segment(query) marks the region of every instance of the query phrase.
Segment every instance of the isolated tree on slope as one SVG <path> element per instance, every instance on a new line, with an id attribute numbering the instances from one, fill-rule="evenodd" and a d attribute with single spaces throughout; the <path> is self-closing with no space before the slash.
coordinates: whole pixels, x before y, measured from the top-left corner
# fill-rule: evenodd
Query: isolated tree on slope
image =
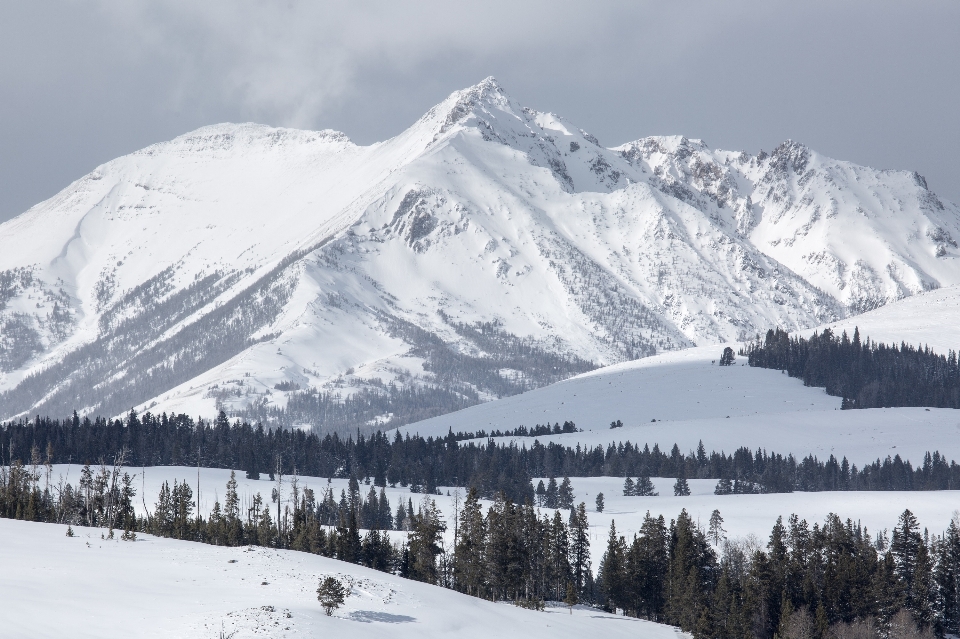
<path id="1" fill-rule="evenodd" d="M 648 474 L 645 474 L 638 478 L 634 489 L 637 496 L 658 496 L 659 493 L 654 490 L 654 486 Z"/>
<path id="2" fill-rule="evenodd" d="M 729 366 L 733 364 L 735 360 L 734 352 L 731 347 L 725 347 L 722 353 L 719 363 L 720 366 Z"/>
<path id="3" fill-rule="evenodd" d="M 677 481 L 674 485 L 674 496 L 690 496 L 690 490 L 683 470 L 681 469 L 678 475 Z"/>
<path id="4" fill-rule="evenodd" d="M 715 509 L 712 513 L 710 519 L 707 536 L 710 541 L 716 546 L 724 539 L 726 538 L 725 531 L 722 526 L 724 521 L 718 509 Z"/>
<path id="5" fill-rule="evenodd" d="M 328 576 L 321 581 L 317 591 L 318 600 L 321 604 L 327 616 L 331 616 L 333 611 L 340 607 L 345 602 L 346 592 L 344 586 L 340 581 L 333 577 Z"/>
<path id="6" fill-rule="evenodd" d="M 596 502 L 596 509 L 598 513 L 602 513 L 604 509 L 604 497 L 602 492 L 599 492 L 596 497 L 595 504 Z"/>

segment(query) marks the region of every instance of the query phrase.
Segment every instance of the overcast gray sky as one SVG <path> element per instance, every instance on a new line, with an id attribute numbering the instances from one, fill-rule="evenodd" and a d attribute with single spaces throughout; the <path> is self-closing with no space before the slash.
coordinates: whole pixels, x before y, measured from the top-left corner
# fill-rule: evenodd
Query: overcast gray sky
<path id="1" fill-rule="evenodd" d="M 460 2 L 233 0 L 229 2 L 185 0 L 33 0 L 0 3 L 0 222 L 55 193 L 102 162 L 206 124 L 225 121 L 255 121 L 274 125 L 340 129 L 360 144 L 396 135 L 449 93 L 492 75 L 522 104 L 563 115 L 610 146 L 652 134 L 680 134 L 702 138 L 713 147 L 757 152 L 792 137 L 830 156 L 880 168 L 919 170 L 941 196 L 960 202 L 960 2 L 814 1 L 752 1 L 566 2 L 555 0 Z"/>

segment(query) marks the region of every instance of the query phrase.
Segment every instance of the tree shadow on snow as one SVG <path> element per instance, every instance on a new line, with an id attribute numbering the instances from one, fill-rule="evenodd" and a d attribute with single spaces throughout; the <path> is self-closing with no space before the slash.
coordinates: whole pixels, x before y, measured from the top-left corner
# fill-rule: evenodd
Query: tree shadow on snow
<path id="1" fill-rule="evenodd" d="M 403 623 L 416 622 L 415 618 L 404 615 L 397 615 L 383 612 L 363 610 L 354 611 L 349 614 L 349 618 L 355 621 L 367 623 L 377 622 L 388 623 Z"/>

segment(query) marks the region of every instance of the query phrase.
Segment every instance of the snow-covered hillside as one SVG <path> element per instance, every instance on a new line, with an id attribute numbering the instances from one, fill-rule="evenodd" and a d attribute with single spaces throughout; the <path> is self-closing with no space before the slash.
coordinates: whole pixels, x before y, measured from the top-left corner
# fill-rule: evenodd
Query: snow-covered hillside
<path id="1" fill-rule="evenodd" d="M 176 637 L 204 639 L 230 635 L 240 639 L 259 637 L 348 636 L 353 637 L 478 637 L 572 638 L 598 635 L 650 639 L 679 639 L 680 631 L 668 626 L 579 607 L 571 615 L 566 607 L 550 607 L 540 612 L 488 601 L 354 565 L 305 553 L 256 547 L 224 547 L 143 536 L 134 542 L 101 539 L 102 529 L 76 528 L 77 537 L 65 537 L 66 526 L 0 519 L 0 565 L 0 597 L 4 602 L 4 637 Z M 315 594 L 319 580 L 327 575 L 337 577 L 350 588 L 344 604 L 332 617 L 325 616 Z"/>
<path id="2" fill-rule="evenodd" d="M 0 229 L 0 418 L 23 414 L 120 413 L 132 408 L 210 415 L 222 408 L 256 419 L 351 428 L 365 424 L 408 422 L 547 384 L 594 367 L 686 347 L 741 339 L 775 325 L 794 330 L 830 322 L 930 289 L 960 283 L 958 207 L 941 201 L 912 173 L 873 170 L 829 159 L 792 141 L 757 156 L 708 149 L 704 143 L 680 137 L 647 138 L 611 149 L 558 116 L 524 108 L 491 79 L 451 95 L 396 138 L 363 148 L 343 134 L 227 124 L 208 127 L 107 163 Z M 330 407 L 336 395 L 362 397 L 356 407 Z"/>
<path id="3" fill-rule="evenodd" d="M 825 328 L 830 328 L 837 334 L 846 331 L 851 337 L 856 327 L 864 338 L 870 337 L 875 342 L 898 345 L 902 342 L 914 346 L 928 346 L 937 353 L 946 355 L 950 350 L 960 350 L 960 286 L 952 286 L 916 295 L 866 313 L 811 330 L 801 331 L 802 335 L 808 336 L 815 330 L 821 331 Z"/>
<path id="4" fill-rule="evenodd" d="M 436 437 L 452 432 L 502 431 L 539 424 L 573 421 L 583 432 L 544 436 L 503 438 L 498 440 L 530 444 L 535 439 L 590 447 L 628 441 L 669 450 L 676 442 L 683 453 L 695 450 L 701 440 L 707 450 L 731 452 L 742 446 L 801 457 L 812 454 L 826 460 L 831 454 L 859 465 L 898 454 L 916 464 L 922 461 L 924 453 L 938 450 L 950 459 L 960 459 L 960 415 L 953 409 L 897 408 L 861 410 L 840 410 L 840 399 L 774 370 L 750 368 L 742 357 L 731 367 L 716 366 L 722 346 L 690 349 L 608 367 L 537 390 L 401 427 L 401 431 Z M 611 421 L 622 420 L 622 428 L 610 429 Z"/>

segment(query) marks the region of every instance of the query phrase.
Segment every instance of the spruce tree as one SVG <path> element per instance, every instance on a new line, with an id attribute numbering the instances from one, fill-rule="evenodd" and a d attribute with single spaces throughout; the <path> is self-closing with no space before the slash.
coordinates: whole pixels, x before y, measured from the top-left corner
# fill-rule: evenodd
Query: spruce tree
<path id="1" fill-rule="evenodd" d="M 584 592 L 590 567 L 590 547 L 589 530 L 585 504 L 581 502 L 576 508 L 570 510 L 570 563 L 574 585 L 578 594 Z"/>
<path id="2" fill-rule="evenodd" d="M 628 608 L 626 586 L 627 579 L 626 568 L 626 545 L 623 537 L 617 534 L 615 523 L 612 519 L 609 532 L 607 547 L 601 563 L 600 575 L 601 589 L 604 595 L 607 607 L 614 611 L 618 608 Z"/>
<path id="3" fill-rule="evenodd" d="M 707 536 L 714 546 L 718 546 L 720 542 L 724 539 L 726 531 L 723 529 L 722 525 L 724 521 L 718 509 L 715 509 L 711 514 Z"/>
<path id="4" fill-rule="evenodd" d="M 626 496 L 636 496 L 636 490 L 634 482 L 632 478 L 628 477 L 624 480 L 623 495 Z"/>
<path id="5" fill-rule="evenodd" d="M 547 508 L 559 508 L 559 489 L 555 477 L 550 477 L 548 480 L 548 484 L 545 491 L 545 504 Z"/>
<path id="6" fill-rule="evenodd" d="M 645 474 L 637 478 L 635 490 L 637 496 L 658 496 L 659 494 L 654 488 L 652 481 L 649 476 L 649 475 Z"/>
<path id="7" fill-rule="evenodd" d="M 560 485 L 558 491 L 558 507 L 564 509 L 572 508 L 574 503 L 574 496 L 572 486 L 569 478 L 565 476 Z"/>
<path id="8" fill-rule="evenodd" d="M 673 488 L 675 496 L 690 496 L 690 490 L 682 468 L 682 466 Z"/>
<path id="9" fill-rule="evenodd" d="M 604 497 L 602 492 L 598 492 L 595 501 L 596 510 L 598 513 L 602 513 L 604 509 Z"/>
<path id="10" fill-rule="evenodd" d="M 318 600 L 323 608 L 326 615 L 331 616 L 333 611 L 340 607 L 344 603 L 347 593 L 342 583 L 334 577 L 328 576 L 321 581 L 317 591 Z"/>
<path id="11" fill-rule="evenodd" d="M 472 486 L 460 514 L 458 537 L 454 558 L 454 584 L 457 589 L 469 595 L 480 596 L 484 582 L 484 567 L 485 560 L 484 551 L 486 544 L 486 526 L 481 509 L 477 490 Z"/>

